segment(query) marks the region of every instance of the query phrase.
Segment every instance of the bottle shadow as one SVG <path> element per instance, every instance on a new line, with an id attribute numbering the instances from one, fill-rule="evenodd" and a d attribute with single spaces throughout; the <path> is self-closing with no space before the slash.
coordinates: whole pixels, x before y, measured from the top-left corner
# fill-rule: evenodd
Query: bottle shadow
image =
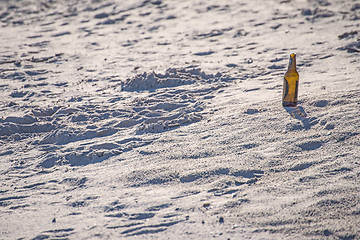
<path id="1" fill-rule="evenodd" d="M 298 106 L 294 107 L 284 107 L 285 110 L 289 113 L 291 117 L 300 121 L 301 121 L 303 128 L 307 130 L 310 129 L 312 124 L 307 116 L 307 114 L 302 106 Z"/>

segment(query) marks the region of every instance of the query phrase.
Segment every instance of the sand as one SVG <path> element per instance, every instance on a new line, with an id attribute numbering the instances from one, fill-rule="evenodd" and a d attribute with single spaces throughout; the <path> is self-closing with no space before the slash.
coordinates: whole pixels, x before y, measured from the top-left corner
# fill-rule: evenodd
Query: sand
<path id="1" fill-rule="evenodd" d="M 140 0 L 125 1 L 71 0 L 67 1 L 7 0 L 0 3 L 0 239 L 299 239 L 360 239 L 360 85 L 359 80 L 360 60 L 360 1 L 320 0 L 190 1 Z M 298 107 L 285 109 L 281 103 L 283 79 L 291 52 L 296 53 L 300 78 Z"/>

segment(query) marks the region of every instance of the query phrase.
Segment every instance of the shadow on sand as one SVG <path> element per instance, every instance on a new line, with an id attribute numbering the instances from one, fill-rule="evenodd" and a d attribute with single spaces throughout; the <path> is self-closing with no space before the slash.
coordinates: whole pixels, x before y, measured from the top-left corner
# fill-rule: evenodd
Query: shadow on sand
<path id="1" fill-rule="evenodd" d="M 295 106 L 297 107 L 284 107 L 284 108 L 290 115 L 292 117 L 296 119 L 301 121 L 302 124 L 304 129 L 310 129 L 312 124 L 311 123 L 303 107 L 299 106 Z"/>

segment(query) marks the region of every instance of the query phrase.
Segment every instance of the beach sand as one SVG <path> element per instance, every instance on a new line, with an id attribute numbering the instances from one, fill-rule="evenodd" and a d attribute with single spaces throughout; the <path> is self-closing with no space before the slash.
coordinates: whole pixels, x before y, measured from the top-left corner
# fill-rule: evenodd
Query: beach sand
<path id="1" fill-rule="evenodd" d="M 50 1 L 25 0 L 13 1 L 0 1 L 0 239 L 295 239 L 360 239 L 360 26 L 360 1 L 320 0 L 189 1 L 157 0 L 108 1 L 88 0 Z M 300 75 L 298 107 L 282 108 L 283 77 L 286 72 L 290 53 L 297 53 L 297 69 Z"/>

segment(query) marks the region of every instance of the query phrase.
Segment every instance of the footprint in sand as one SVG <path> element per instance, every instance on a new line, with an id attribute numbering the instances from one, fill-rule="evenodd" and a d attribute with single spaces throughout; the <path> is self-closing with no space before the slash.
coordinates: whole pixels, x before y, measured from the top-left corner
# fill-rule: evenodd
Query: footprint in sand
<path id="1" fill-rule="evenodd" d="M 32 239 L 43 239 L 54 238 L 54 239 L 59 237 L 60 236 L 62 237 L 60 238 L 65 238 L 69 237 L 73 234 L 75 229 L 73 228 L 64 228 L 60 229 L 56 229 L 44 231 L 39 235 Z M 56 223 L 56 220 L 55 221 Z"/>

